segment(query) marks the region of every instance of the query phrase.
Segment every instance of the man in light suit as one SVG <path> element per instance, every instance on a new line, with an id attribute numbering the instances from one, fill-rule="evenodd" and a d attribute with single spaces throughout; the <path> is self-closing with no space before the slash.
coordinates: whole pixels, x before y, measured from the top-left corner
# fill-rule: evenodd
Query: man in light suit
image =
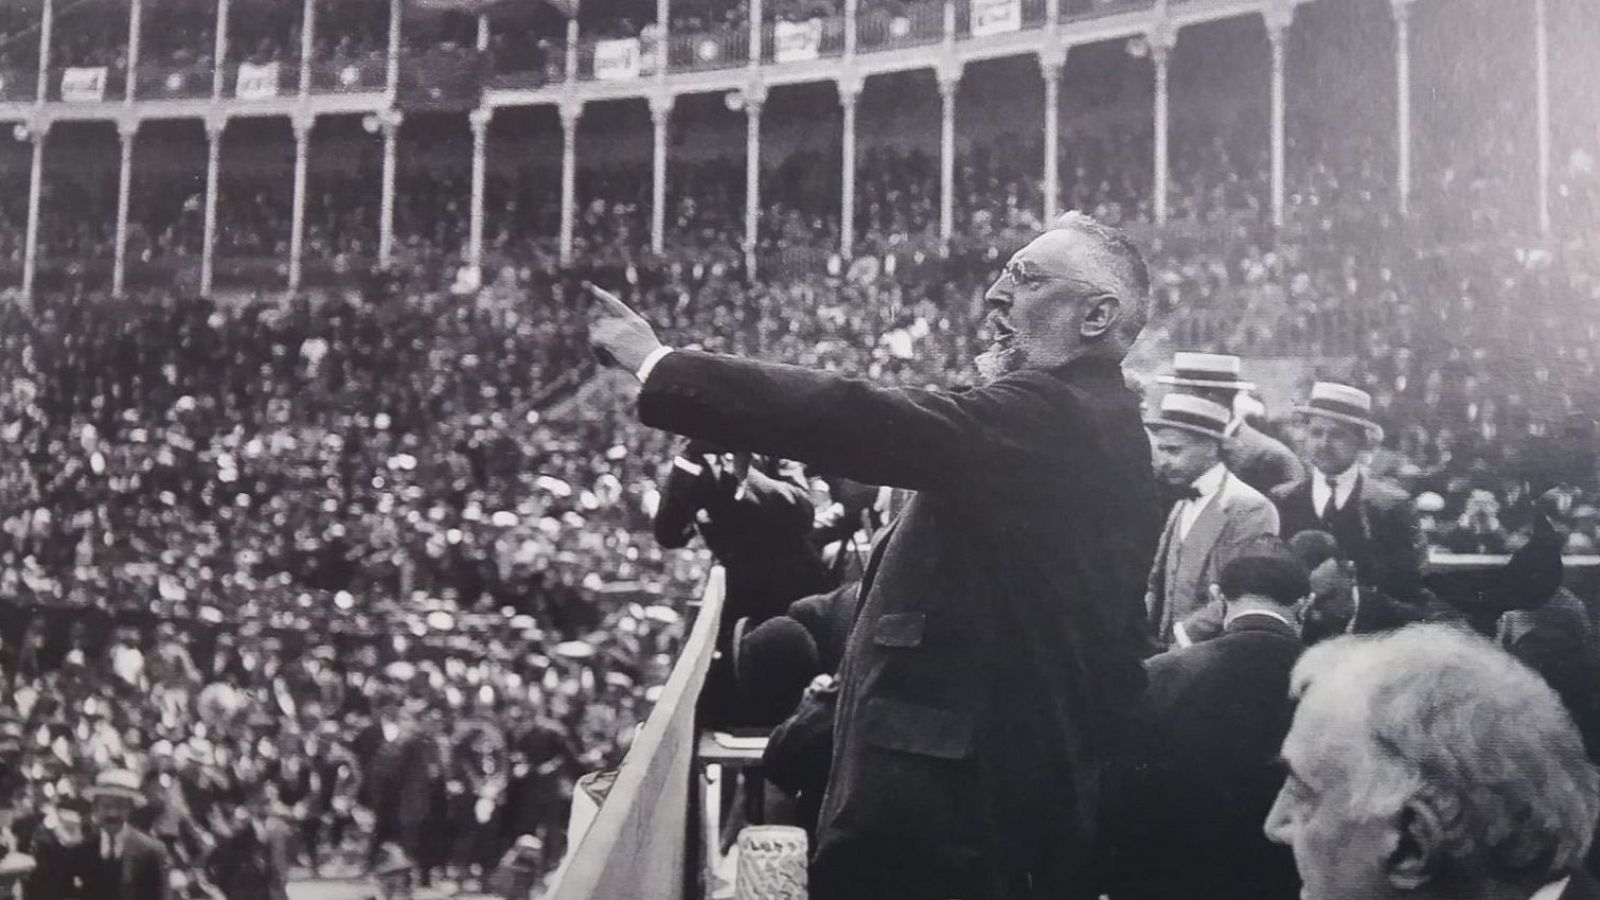
<path id="1" fill-rule="evenodd" d="M 1303 531 L 1322 530 L 1334 536 L 1342 556 L 1354 562 L 1362 589 L 1376 590 L 1404 605 L 1419 607 L 1427 601 L 1420 572 L 1425 543 L 1408 494 L 1397 484 L 1369 475 L 1361 464 L 1361 454 L 1382 439 L 1382 429 L 1371 417 L 1372 400 L 1367 392 L 1335 382 L 1315 383 L 1308 403 L 1295 409 L 1306 421 L 1306 456 L 1314 470 L 1309 477 L 1274 490 L 1271 495 L 1279 513 L 1281 536 L 1287 539 Z"/>
<path id="2" fill-rule="evenodd" d="M 1180 495 L 1167 520 L 1150 574 L 1146 598 L 1149 632 L 1158 646 L 1187 645 L 1221 633 L 1220 605 L 1211 603 L 1210 590 L 1223 568 L 1246 543 L 1259 536 L 1278 533 L 1278 512 L 1267 498 L 1229 471 L 1222 460 L 1222 446 L 1232 413 L 1220 404 L 1191 395 L 1174 393 L 1163 398 L 1159 414 L 1147 420 L 1157 478 Z"/>
<path id="3" fill-rule="evenodd" d="M 1294 452 L 1282 443 L 1251 426 L 1244 416 L 1235 413 L 1231 418 L 1223 448 L 1223 460 L 1229 471 L 1264 495 L 1280 486 L 1297 482 L 1306 475 L 1305 466 Z M 1171 386 L 1176 392 L 1192 394 L 1217 403 L 1233 411 L 1238 396 L 1255 388 L 1254 384 L 1241 378 L 1241 359 L 1234 355 L 1190 352 L 1176 352 L 1173 358 L 1173 374 L 1156 377 L 1157 383 Z"/>
<path id="4" fill-rule="evenodd" d="M 1124 235 L 1074 212 L 1013 256 L 986 295 L 991 345 L 975 360 L 985 383 L 966 392 L 889 388 L 864 379 L 669 348 L 619 299 L 595 290 L 589 336 L 603 360 L 633 372 L 644 383 L 637 407 L 643 423 L 729 446 L 794 459 L 839 476 L 917 492 L 873 547 L 841 668 L 829 782 L 823 798 L 809 888 L 812 900 L 1012 900 L 1098 896 L 1091 870 L 1104 767 L 1115 755 L 1143 681 L 1141 597 L 1160 523 L 1146 434 L 1120 364 L 1147 317 L 1149 279 L 1141 254 Z"/>

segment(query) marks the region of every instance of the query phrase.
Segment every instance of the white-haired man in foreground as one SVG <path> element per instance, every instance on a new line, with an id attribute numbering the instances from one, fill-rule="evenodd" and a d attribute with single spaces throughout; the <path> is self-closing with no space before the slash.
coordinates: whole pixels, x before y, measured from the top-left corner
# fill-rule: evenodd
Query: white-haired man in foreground
<path id="1" fill-rule="evenodd" d="M 1558 698 L 1539 676 L 1486 641 L 1446 625 L 1415 625 L 1381 637 L 1337 639 L 1312 648 L 1299 660 L 1291 680 L 1291 693 L 1301 700 L 1281 753 L 1290 772 L 1265 825 L 1268 837 L 1291 846 L 1303 883 L 1302 900 L 1365 900 L 1372 897 L 1436 900 L 1597 900 L 1600 887 L 1581 867 L 1600 812 L 1600 774 L 1588 761 L 1578 732 Z"/>

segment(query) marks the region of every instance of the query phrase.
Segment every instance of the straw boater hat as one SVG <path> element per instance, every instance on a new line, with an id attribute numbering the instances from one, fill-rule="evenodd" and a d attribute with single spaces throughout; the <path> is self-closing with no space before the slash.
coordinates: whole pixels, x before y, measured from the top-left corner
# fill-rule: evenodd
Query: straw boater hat
<path id="1" fill-rule="evenodd" d="M 98 774 L 93 785 L 85 789 L 83 794 L 86 799 L 92 802 L 103 796 L 124 799 L 136 804 L 141 802 L 145 799 L 142 791 L 140 777 L 135 773 L 126 769 L 108 769 Z"/>
<path id="2" fill-rule="evenodd" d="M 1331 382 L 1317 382 L 1313 386 L 1308 403 L 1295 407 L 1294 412 L 1299 415 L 1319 417 L 1364 428 L 1375 442 L 1382 441 L 1384 433 L 1382 427 L 1371 419 L 1372 399 L 1368 392 L 1347 385 Z"/>
<path id="3" fill-rule="evenodd" d="M 1156 383 L 1179 387 L 1214 388 L 1247 391 L 1255 390 L 1256 384 L 1241 379 L 1241 358 L 1234 355 L 1192 352 L 1176 352 L 1173 357 L 1173 374 L 1156 376 Z"/>
<path id="4" fill-rule="evenodd" d="M 1163 398 L 1157 415 L 1145 419 L 1146 428 L 1175 428 L 1206 437 L 1222 440 L 1227 436 L 1226 432 L 1231 420 L 1231 412 L 1220 404 L 1197 396 L 1175 393 L 1170 393 Z"/>

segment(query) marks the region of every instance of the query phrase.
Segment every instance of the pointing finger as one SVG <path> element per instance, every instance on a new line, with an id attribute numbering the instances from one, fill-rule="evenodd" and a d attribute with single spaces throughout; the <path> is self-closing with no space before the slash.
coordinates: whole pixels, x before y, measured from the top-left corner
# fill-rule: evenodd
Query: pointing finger
<path id="1" fill-rule="evenodd" d="M 623 315 L 633 314 L 631 308 L 619 298 L 610 292 L 601 288 L 591 282 L 585 281 L 581 285 L 608 313 Z"/>

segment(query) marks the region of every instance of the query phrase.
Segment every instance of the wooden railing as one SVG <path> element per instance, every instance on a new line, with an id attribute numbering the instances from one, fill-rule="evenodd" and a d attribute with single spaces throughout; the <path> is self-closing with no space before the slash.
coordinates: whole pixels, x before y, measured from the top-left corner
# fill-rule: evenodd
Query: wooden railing
<path id="1" fill-rule="evenodd" d="M 691 780 L 696 742 L 695 716 L 698 697 L 711 661 L 724 599 L 724 572 L 719 566 L 711 571 L 691 633 L 657 703 L 633 743 L 598 813 L 582 835 L 573 835 L 572 848 L 548 895 L 551 900 L 685 900 L 698 891 L 691 847 L 696 817 L 691 814 Z"/>

